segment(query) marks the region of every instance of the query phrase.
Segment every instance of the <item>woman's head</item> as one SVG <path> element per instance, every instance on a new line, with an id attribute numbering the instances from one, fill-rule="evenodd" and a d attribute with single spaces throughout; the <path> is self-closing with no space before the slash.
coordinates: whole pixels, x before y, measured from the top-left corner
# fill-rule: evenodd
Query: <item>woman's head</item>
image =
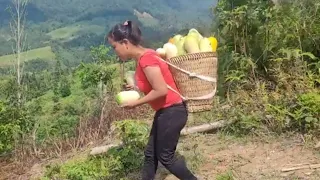
<path id="1" fill-rule="evenodd" d="M 109 42 L 114 49 L 116 53 L 119 57 L 121 60 L 125 60 L 130 59 L 133 53 L 133 50 L 135 47 L 140 45 L 141 39 L 141 32 L 139 27 L 131 21 L 127 21 L 123 24 L 118 24 L 113 27 L 109 33 L 107 37 Z"/>

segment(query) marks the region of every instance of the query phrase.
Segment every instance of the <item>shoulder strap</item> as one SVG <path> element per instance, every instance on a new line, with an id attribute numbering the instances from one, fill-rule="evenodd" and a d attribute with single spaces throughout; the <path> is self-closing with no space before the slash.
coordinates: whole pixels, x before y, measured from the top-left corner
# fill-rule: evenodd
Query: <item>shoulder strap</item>
<path id="1" fill-rule="evenodd" d="M 195 73 L 190 72 L 186 70 L 180 68 L 167 61 L 163 60 L 161 57 L 157 56 L 156 56 L 158 59 L 164 62 L 178 70 L 183 72 L 187 74 L 191 77 L 196 77 L 205 81 L 207 81 L 215 83 L 217 82 L 216 78 L 209 77 L 207 76 L 199 75 Z"/>
<path id="2" fill-rule="evenodd" d="M 203 100 L 210 99 L 215 96 L 217 90 L 217 86 L 215 83 L 215 87 L 214 90 L 210 93 L 209 94 L 197 97 L 186 97 L 182 95 L 171 87 L 172 86 L 167 85 L 168 89 L 169 89 L 178 94 L 182 99 L 186 101 L 189 100 Z"/>

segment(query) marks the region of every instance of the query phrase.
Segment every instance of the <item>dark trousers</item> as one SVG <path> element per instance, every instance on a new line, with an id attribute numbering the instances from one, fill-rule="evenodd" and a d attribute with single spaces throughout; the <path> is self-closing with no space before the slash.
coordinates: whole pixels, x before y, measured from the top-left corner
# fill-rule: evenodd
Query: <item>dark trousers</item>
<path id="1" fill-rule="evenodd" d="M 187 120 L 188 114 L 185 104 L 181 103 L 160 110 L 156 112 L 153 123 L 149 139 L 147 146 L 145 150 L 145 157 L 142 175 L 142 180 L 153 180 L 155 176 L 157 169 L 158 165 L 158 161 L 167 169 L 174 175 L 178 178 L 182 180 L 198 180 L 190 171 L 186 166 L 185 162 L 181 159 L 177 159 L 175 156 L 176 147 L 180 136 L 180 132 L 186 124 Z"/>

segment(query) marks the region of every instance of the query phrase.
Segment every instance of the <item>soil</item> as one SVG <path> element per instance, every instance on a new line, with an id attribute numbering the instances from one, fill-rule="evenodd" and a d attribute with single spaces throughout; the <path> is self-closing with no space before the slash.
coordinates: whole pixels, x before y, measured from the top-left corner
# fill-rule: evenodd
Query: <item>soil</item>
<path id="1" fill-rule="evenodd" d="M 306 164 L 315 164 L 320 163 L 320 153 L 305 145 L 299 137 L 273 138 L 266 142 L 258 139 L 251 138 L 246 140 L 242 139 L 230 139 L 220 138 L 216 135 L 203 135 L 199 136 L 191 136 L 183 140 L 184 143 L 189 143 L 189 146 L 194 146 L 198 143 L 198 152 L 202 152 L 201 155 L 204 160 L 195 174 L 204 180 L 216 180 L 214 179 L 225 180 L 233 179 L 242 180 L 278 180 L 307 179 L 313 180 L 320 179 L 320 169 L 307 169 L 284 172 L 280 171 L 283 169 Z M 173 180 L 178 179 L 171 175 L 170 174 L 165 180 Z"/>
<path id="2" fill-rule="evenodd" d="M 320 179 L 320 169 L 305 169 L 286 172 L 280 171 L 284 168 L 288 168 L 303 164 L 315 164 L 320 163 L 320 153 L 312 148 L 307 146 L 299 136 L 284 137 L 278 138 L 271 137 L 261 139 L 253 138 L 239 138 L 220 136 L 215 134 L 207 135 L 190 135 L 181 139 L 178 148 L 179 153 L 185 157 L 188 164 L 195 174 L 204 180 L 257 180 L 278 180 L 307 179 L 313 180 Z M 33 179 L 42 175 L 45 163 L 36 163 L 32 165 L 23 167 L 29 169 L 24 173 L 14 168 L 14 164 L 2 165 L 0 169 L 1 174 L 0 179 Z M 173 180 L 178 179 L 171 175 L 167 175 L 167 172 L 161 168 L 157 177 L 158 180 Z"/>

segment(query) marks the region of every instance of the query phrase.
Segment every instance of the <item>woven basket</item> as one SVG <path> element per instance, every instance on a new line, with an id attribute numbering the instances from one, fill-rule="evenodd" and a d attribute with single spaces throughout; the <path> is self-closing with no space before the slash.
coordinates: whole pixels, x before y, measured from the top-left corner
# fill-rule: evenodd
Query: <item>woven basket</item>
<path id="1" fill-rule="evenodd" d="M 174 57 L 170 59 L 167 59 L 167 62 L 176 66 L 186 71 L 200 75 L 206 76 L 217 79 L 218 59 L 216 53 L 212 52 L 202 52 L 200 53 L 196 53 L 183 55 Z M 190 98 L 197 97 L 207 95 L 213 92 L 217 87 L 217 83 L 205 81 L 196 77 L 191 77 L 186 73 L 176 68 L 169 65 L 170 70 L 172 73 L 178 89 L 181 95 L 185 97 L 192 97 Z M 208 99 L 200 100 L 186 100 L 188 111 L 191 112 L 198 112 L 211 110 L 213 107 L 213 98 Z"/>

